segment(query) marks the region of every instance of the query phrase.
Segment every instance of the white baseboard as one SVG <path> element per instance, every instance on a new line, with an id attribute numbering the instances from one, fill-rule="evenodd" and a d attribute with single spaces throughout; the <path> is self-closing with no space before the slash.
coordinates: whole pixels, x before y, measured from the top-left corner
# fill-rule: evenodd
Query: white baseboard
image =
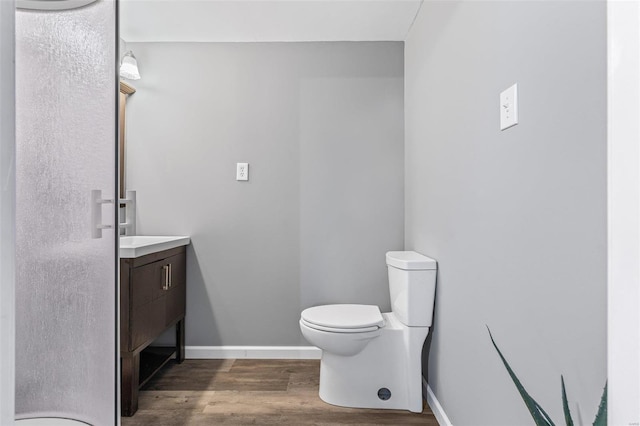
<path id="1" fill-rule="evenodd" d="M 313 346 L 185 346 L 185 357 L 188 359 L 320 359 L 321 355 L 321 350 Z"/>
<path id="2" fill-rule="evenodd" d="M 430 407 L 440 426 L 453 426 L 453 425 L 446 414 L 443 408 L 440 404 L 432 390 L 423 377 L 423 387 L 427 396 L 427 402 Z"/>

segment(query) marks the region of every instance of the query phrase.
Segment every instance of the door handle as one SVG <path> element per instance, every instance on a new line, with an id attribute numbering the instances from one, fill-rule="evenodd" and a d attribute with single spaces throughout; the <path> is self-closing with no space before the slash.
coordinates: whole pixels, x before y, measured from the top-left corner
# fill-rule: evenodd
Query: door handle
<path id="1" fill-rule="evenodd" d="M 111 229 L 115 226 L 111 225 L 106 225 L 102 223 L 102 208 L 103 204 L 113 204 L 115 200 L 111 199 L 102 199 L 102 190 L 91 190 L 91 235 L 93 239 L 102 238 L 102 229 Z"/>
<path id="2" fill-rule="evenodd" d="M 165 264 L 162 268 L 164 273 L 164 282 L 162 288 L 164 290 L 169 290 L 170 284 L 170 266 Z"/>

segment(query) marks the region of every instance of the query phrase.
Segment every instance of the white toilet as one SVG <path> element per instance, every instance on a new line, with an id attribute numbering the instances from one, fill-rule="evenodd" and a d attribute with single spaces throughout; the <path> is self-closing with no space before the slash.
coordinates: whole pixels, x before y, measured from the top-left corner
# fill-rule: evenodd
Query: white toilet
<path id="1" fill-rule="evenodd" d="M 405 409 L 415 412 L 423 412 L 421 358 L 422 348 L 432 322 L 435 292 L 437 262 L 432 259 L 412 251 L 398 251 L 386 253 L 392 312 L 382 314 L 377 306 L 346 304 L 317 306 L 303 310 L 299 324 L 303 335 L 312 344 L 322 349 L 319 396 L 323 401 L 334 405 L 359 408 Z"/>

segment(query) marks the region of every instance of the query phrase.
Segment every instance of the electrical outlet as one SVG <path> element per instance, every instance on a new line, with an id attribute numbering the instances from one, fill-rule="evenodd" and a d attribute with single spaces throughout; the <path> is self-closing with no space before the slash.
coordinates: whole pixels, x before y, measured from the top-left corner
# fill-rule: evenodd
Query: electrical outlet
<path id="1" fill-rule="evenodd" d="M 237 167 L 236 178 L 237 181 L 248 181 L 249 179 L 249 164 L 247 163 L 237 163 Z"/>
<path id="2" fill-rule="evenodd" d="M 518 95 L 517 84 L 514 84 L 500 94 L 500 129 L 505 130 L 518 124 Z"/>

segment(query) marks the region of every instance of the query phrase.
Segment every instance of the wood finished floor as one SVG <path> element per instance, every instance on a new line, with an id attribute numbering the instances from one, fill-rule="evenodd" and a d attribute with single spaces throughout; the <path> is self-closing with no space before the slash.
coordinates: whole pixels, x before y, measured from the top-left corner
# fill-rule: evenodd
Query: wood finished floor
<path id="1" fill-rule="evenodd" d="M 299 360 L 187 360 L 182 364 L 171 362 L 140 391 L 139 408 L 134 417 L 122 418 L 122 426 L 152 425 L 157 426 L 252 425 L 420 425 L 439 426 L 426 403 L 422 414 L 396 410 L 351 409 L 333 406 L 322 402 L 318 395 L 319 361 Z"/>

